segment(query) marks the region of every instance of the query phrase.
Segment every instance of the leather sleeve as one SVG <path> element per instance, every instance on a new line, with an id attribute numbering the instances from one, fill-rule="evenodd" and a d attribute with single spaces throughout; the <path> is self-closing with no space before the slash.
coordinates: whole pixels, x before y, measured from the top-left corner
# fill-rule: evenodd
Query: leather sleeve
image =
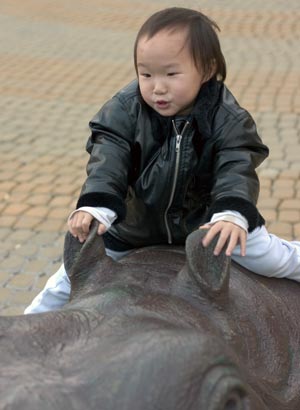
<path id="1" fill-rule="evenodd" d="M 252 118 L 247 112 L 243 110 L 233 119 L 231 113 L 223 114 L 223 124 L 216 132 L 215 147 L 214 170 L 214 182 L 211 194 L 212 202 L 209 211 L 209 215 L 226 210 L 232 210 L 240 212 L 247 220 L 249 224 L 249 231 L 252 231 L 255 227 L 263 224 L 264 220 L 257 210 L 256 205 L 259 193 L 259 182 L 257 174 L 255 170 L 268 155 L 268 149 L 262 142 L 257 133 L 256 126 Z"/>
<path id="2" fill-rule="evenodd" d="M 119 98 L 115 96 L 103 106 L 90 123 L 91 135 L 88 140 L 86 148 L 90 156 L 87 166 L 87 178 L 82 188 L 77 207 L 86 206 L 106 207 L 115 211 L 118 217 L 115 223 L 125 218 L 126 210 L 125 201 L 128 185 L 128 175 L 131 163 L 131 148 L 134 135 L 133 129 L 134 129 L 130 116 L 126 109 L 126 104 Z"/>

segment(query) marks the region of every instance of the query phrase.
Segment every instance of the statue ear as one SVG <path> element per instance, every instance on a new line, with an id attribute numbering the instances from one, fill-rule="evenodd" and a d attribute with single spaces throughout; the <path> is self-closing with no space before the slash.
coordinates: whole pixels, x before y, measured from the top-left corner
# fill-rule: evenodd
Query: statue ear
<path id="1" fill-rule="evenodd" d="M 188 273 L 192 279 L 196 282 L 199 287 L 204 293 L 213 298 L 217 298 L 228 294 L 228 290 L 230 271 L 230 257 L 226 256 L 223 250 L 220 255 L 216 256 L 212 253 L 218 240 L 218 236 L 214 238 L 207 248 L 203 247 L 202 240 L 207 232 L 207 230 L 198 229 L 188 236 L 186 242 L 186 253 Z"/>
<path id="2" fill-rule="evenodd" d="M 64 263 L 66 271 L 71 280 L 77 279 L 84 275 L 88 277 L 88 272 L 102 259 L 106 257 L 104 242 L 101 236 L 97 234 L 99 223 L 95 220 L 93 220 L 90 228 L 90 232 L 85 242 L 81 244 L 78 239 L 73 237 L 70 232 L 67 232 L 65 239 L 64 250 Z"/>

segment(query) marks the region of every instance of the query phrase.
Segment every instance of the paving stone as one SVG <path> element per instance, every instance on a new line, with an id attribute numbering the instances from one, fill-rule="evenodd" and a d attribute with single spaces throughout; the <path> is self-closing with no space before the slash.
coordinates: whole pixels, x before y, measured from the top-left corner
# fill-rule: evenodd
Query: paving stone
<path id="1" fill-rule="evenodd" d="M 270 159 L 269 164 L 270 162 L 270 167 L 274 168 L 280 171 L 286 168 L 287 164 L 286 159 L 279 160 L 277 159 Z"/>
<path id="2" fill-rule="evenodd" d="M 14 306 L 9 306 L 1 309 L 0 314 L 6 316 L 13 316 L 22 315 L 24 310 L 22 307 Z"/>
<path id="3" fill-rule="evenodd" d="M 279 208 L 282 210 L 291 210 L 293 209 L 300 210 L 300 198 L 296 199 L 283 199 L 281 203 Z"/>
<path id="4" fill-rule="evenodd" d="M 48 280 L 49 276 L 45 276 L 41 277 L 37 277 L 35 281 L 34 286 L 35 291 L 34 293 L 34 297 L 43 289 L 46 284 L 47 280 Z M 52 273 L 54 274 L 56 272 L 55 268 Z"/>
<path id="5" fill-rule="evenodd" d="M 16 275 L 9 281 L 7 286 L 9 287 L 13 287 L 15 289 L 28 289 L 32 284 L 32 275 L 27 273 L 20 273 Z"/>
<path id="6" fill-rule="evenodd" d="M 59 259 L 57 258 L 61 258 L 63 251 L 63 249 L 59 247 L 48 247 L 43 250 L 43 255 L 53 261 Z"/>
<path id="7" fill-rule="evenodd" d="M 49 218 L 59 219 L 64 221 L 66 222 L 71 212 L 71 209 L 74 209 L 70 207 L 70 209 L 68 208 L 62 207 L 60 208 L 55 208 L 49 211 Z"/>
<path id="8" fill-rule="evenodd" d="M 274 181 L 273 185 L 273 189 L 293 189 L 295 186 L 295 180 L 293 179 L 284 179 L 280 177 L 278 179 Z"/>
<path id="9" fill-rule="evenodd" d="M 8 235 L 9 237 L 11 233 L 11 229 L 7 228 L 5 228 L 1 226 L 0 229 L 0 239 L 7 239 Z M 1 217 L 0 219 L 0 224 L 1 222 Z M 2 244 L 3 246 L 3 243 Z"/>
<path id="10" fill-rule="evenodd" d="M 277 211 L 273 209 L 266 208 L 260 207 L 259 210 L 261 214 L 265 220 L 265 221 L 269 223 L 275 221 L 277 221 L 278 217 L 277 215 Z"/>
<path id="11" fill-rule="evenodd" d="M 17 251 L 17 254 L 27 259 L 31 257 L 36 257 L 36 256 L 39 252 L 39 246 L 30 242 L 26 244 L 20 243 L 22 244 L 17 244 L 15 247 Z"/>
<path id="12" fill-rule="evenodd" d="M 23 215 L 15 222 L 14 227 L 17 229 L 21 228 L 22 229 L 34 229 L 39 226 L 40 226 L 41 223 L 43 223 L 43 218 L 41 217 L 37 217 L 31 216 Z"/>
<path id="13" fill-rule="evenodd" d="M 300 240 L 300 223 L 298 222 L 293 225 L 294 231 L 294 237 L 296 240 Z"/>
<path id="14" fill-rule="evenodd" d="M 293 188 L 275 187 L 274 189 L 273 187 L 272 197 L 281 199 L 288 198 L 293 198 L 295 195 L 295 189 Z"/>
<path id="15" fill-rule="evenodd" d="M 1 245 L 1 248 L 4 249 L 11 251 L 11 250 L 15 249 L 16 243 L 11 237 L 10 235 L 9 237 L 5 239 Z"/>
<path id="16" fill-rule="evenodd" d="M 33 299 L 36 295 L 36 293 L 32 291 L 27 291 L 23 289 L 19 290 L 15 290 L 10 292 L 9 299 L 12 303 L 14 305 L 22 307 L 22 312 L 23 314 L 24 307 L 30 304 Z"/>
<path id="17" fill-rule="evenodd" d="M 23 214 L 24 211 L 28 209 L 28 205 L 21 203 L 15 203 L 17 204 L 9 205 L 2 211 L 3 216 L 4 215 L 6 215 L 13 216 Z"/>
<path id="18" fill-rule="evenodd" d="M 63 231 L 67 229 L 66 221 L 63 221 L 59 219 L 48 219 L 38 224 L 38 226 L 35 226 L 36 230 L 40 232 L 42 231 L 45 232 L 58 232 Z"/>
<path id="19" fill-rule="evenodd" d="M 26 173 L 22 172 L 22 173 L 15 175 L 14 180 L 18 182 L 30 181 L 33 177 L 34 177 L 32 173 Z"/>
<path id="20" fill-rule="evenodd" d="M 260 177 L 260 187 L 263 188 L 270 188 L 271 184 L 272 184 L 272 180 L 271 179 L 262 177 L 261 179 Z"/>
<path id="21" fill-rule="evenodd" d="M 266 197 L 264 198 L 260 197 L 257 204 L 259 209 L 274 209 L 274 210 L 278 209 L 278 208 L 280 201 L 278 198 L 274 198 Z"/>
<path id="22" fill-rule="evenodd" d="M 12 255 L 8 257 L 5 260 L 1 261 L 1 269 L 15 272 L 19 270 L 22 266 L 24 262 L 24 261 L 22 257 L 17 257 L 16 255 Z"/>
<path id="23" fill-rule="evenodd" d="M 271 196 L 272 188 L 270 187 L 261 187 L 259 195 L 260 200 L 267 198 L 270 198 Z"/>
<path id="24" fill-rule="evenodd" d="M 78 189 L 77 183 L 75 184 L 71 183 L 73 184 L 67 184 L 61 185 L 63 184 L 57 185 L 55 187 L 55 191 L 57 195 L 62 194 L 68 194 L 70 195 L 74 193 L 77 193 Z M 82 185 L 81 183 L 80 186 Z"/>
<path id="25" fill-rule="evenodd" d="M 46 217 L 49 212 L 49 207 L 47 206 L 32 206 L 31 208 L 26 210 L 24 213 L 26 215 L 30 216 L 43 218 Z"/>
<path id="26" fill-rule="evenodd" d="M 294 223 L 294 222 L 299 220 L 300 218 L 300 210 L 281 210 L 280 212 L 279 210 L 279 215 L 278 220 L 280 221 Z"/>
<path id="27" fill-rule="evenodd" d="M 5 182 L 10 180 L 15 179 L 18 174 L 16 176 L 16 174 L 15 170 L 8 170 L 6 169 L 2 170 L 0 164 L 0 180 L 1 182 Z"/>
<path id="28" fill-rule="evenodd" d="M 289 167 L 293 170 L 295 170 L 300 171 L 300 164 L 299 159 L 298 161 L 292 162 L 291 161 L 291 166 Z"/>
<path id="29" fill-rule="evenodd" d="M 4 288 L 13 276 L 14 274 L 12 269 L 8 268 L 4 265 L 4 267 L 2 261 L 8 258 L 9 256 L 9 252 L 8 255 L 2 255 L 4 256 L 0 264 L 0 290 L 2 286 Z M 16 272 L 20 271 L 16 269 Z M 1 300 L 0 302 L 1 304 Z"/>
<path id="30" fill-rule="evenodd" d="M 68 206 L 70 204 L 71 200 L 70 201 L 70 196 L 62 195 L 61 196 L 57 196 L 57 197 L 51 200 L 49 206 L 52 207 L 57 207 Z"/>
<path id="31" fill-rule="evenodd" d="M 30 230 L 23 229 L 19 229 L 14 231 L 12 231 L 9 239 L 19 243 L 23 243 L 23 242 L 27 241 L 34 236 L 34 233 Z"/>
<path id="32" fill-rule="evenodd" d="M 25 202 L 28 198 L 28 196 L 29 194 L 25 192 L 25 193 L 18 192 L 12 191 L 14 192 L 6 193 L 4 199 L 7 204 L 13 204 Z"/>
<path id="33" fill-rule="evenodd" d="M 9 192 L 17 185 L 16 182 L 12 181 L 3 181 L 5 182 L 0 182 L 0 191 Z"/>
<path id="34" fill-rule="evenodd" d="M 41 232 L 35 233 L 34 238 L 34 243 L 39 244 L 40 247 L 43 248 L 46 246 L 50 244 L 56 243 L 59 237 L 59 234 L 56 232 L 47 232 L 43 231 Z"/>
<path id="35" fill-rule="evenodd" d="M 270 168 L 268 169 L 262 169 L 259 174 L 262 179 L 263 177 L 268 178 L 274 179 L 278 176 L 279 172 L 279 170 L 277 169 Z"/>
<path id="36" fill-rule="evenodd" d="M 0 287 L 0 303 L 8 302 L 10 299 L 11 294 L 11 290 L 7 289 L 9 288 L 4 287 Z"/>
<path id="37" fill-rule="evenodd" d="M 285 237 L 289 239 L 293 239 L 292 238 L 293 227 L 291 223 L 274 221 L 269 224 L 269 231 L 272 233 L 277 235 L 281 237 Z"/>
<path id="38" fill-rule="evenodd" d="M 15 186 L 14 187 L 15 192 L 26 193 L 34 191 L 36 188 L 36 184 L 33 179 L 31 181 L 20 183 Z"/>
<path id="39" fill-rule="evenodd" d="M 27 199 L 26 198 L 26 203 L 30 205 L 44 205 L 48 204 L 51 198 L 51 195 L 47 194 L 49 193 L 43 194 L 32 193 L 34 194 Z"/>
<path id="40" fill-rule="evenodd" d="M 45 248 L 44 250 L 39 252 L 40 258 L 38 259 L 32 259 L 24 262 L 23 268 L 22 271 L 24 273 L 32 275 L 30 276 L 39 275 L 45 272 L 45 268 L 47 265 L 47 261 L 45 257 Z M 33 283 L 33 278 L 32 281 Z"/>
<path id="41" fill-rule="evenodd" d="M 299 179 L 300 175 L 300 170 L 296 169 L 284 169 L 286 170 L 282 170 L 280 174 L 280 178 L 288 178 L 295 179 L 295 180 Z"/>

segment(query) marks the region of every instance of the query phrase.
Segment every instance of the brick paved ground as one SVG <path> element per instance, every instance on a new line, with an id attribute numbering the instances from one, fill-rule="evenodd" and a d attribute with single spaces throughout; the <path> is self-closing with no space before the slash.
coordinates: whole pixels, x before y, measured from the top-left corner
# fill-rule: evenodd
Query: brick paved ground
<path id="1" fill-rule="evenodd" d="M 88 134 L 87 123 L 104 101 L 134 76 L 132 61 L 132 47 L 136 31 L 147 16 L 159 9 L 173 5 L 200 8 L 217 21 L 221 28 L 221 41 L 229 69 L 227 83 L 243 106 L 251 111 L 258 124 L 261 136 L 271 149 L 270 157 L 259 170 L 261 181 L 260 209 L 267 220 L 270 230 L 288 239 L 300 237 L 300 99 L 299 92 L 300 74 L 299 21 L 300 13 L 298 0 L 206 0 L 200 1 L 94 0 L 12 0 L 0 3 L 0 133 L 1 149 L 0 172 L 0 236 L 1 240 L 0 291 L 0 313 L 5 314 L 19 314 L 60 264 L 67 216 L 74 206 L 85 175 L 85 165 L 88 158 L 84 150 Z"/>

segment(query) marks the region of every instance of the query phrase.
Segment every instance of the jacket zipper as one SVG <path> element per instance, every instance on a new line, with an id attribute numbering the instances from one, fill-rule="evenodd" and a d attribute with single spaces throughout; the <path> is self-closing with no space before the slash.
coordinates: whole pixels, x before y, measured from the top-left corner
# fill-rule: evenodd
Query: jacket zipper
<path id="1" fill-rule="evenodd" d="M 178 176 L 179 167 L 180 153 L 181 143 L 183 135 L 189 123 L 190 122 L 186 121 L 182 130 L 181 133 L 179 133 L 174 120 L 172 120 L 173 127 L 176 134 L 176 138 L 175 151 L 176 155 L 175 166 L 174 175 L 171 192 L 168 204 L 166 209 L 164 213 L 164 220 L 166 228 L 168 239 L 168 243 L 172 245 L 172 238 L 171 231 L 169 225 L 167 215 L 168 217 L 168 212 L 170 208 L 173 201 L 177 182 Z"/>

